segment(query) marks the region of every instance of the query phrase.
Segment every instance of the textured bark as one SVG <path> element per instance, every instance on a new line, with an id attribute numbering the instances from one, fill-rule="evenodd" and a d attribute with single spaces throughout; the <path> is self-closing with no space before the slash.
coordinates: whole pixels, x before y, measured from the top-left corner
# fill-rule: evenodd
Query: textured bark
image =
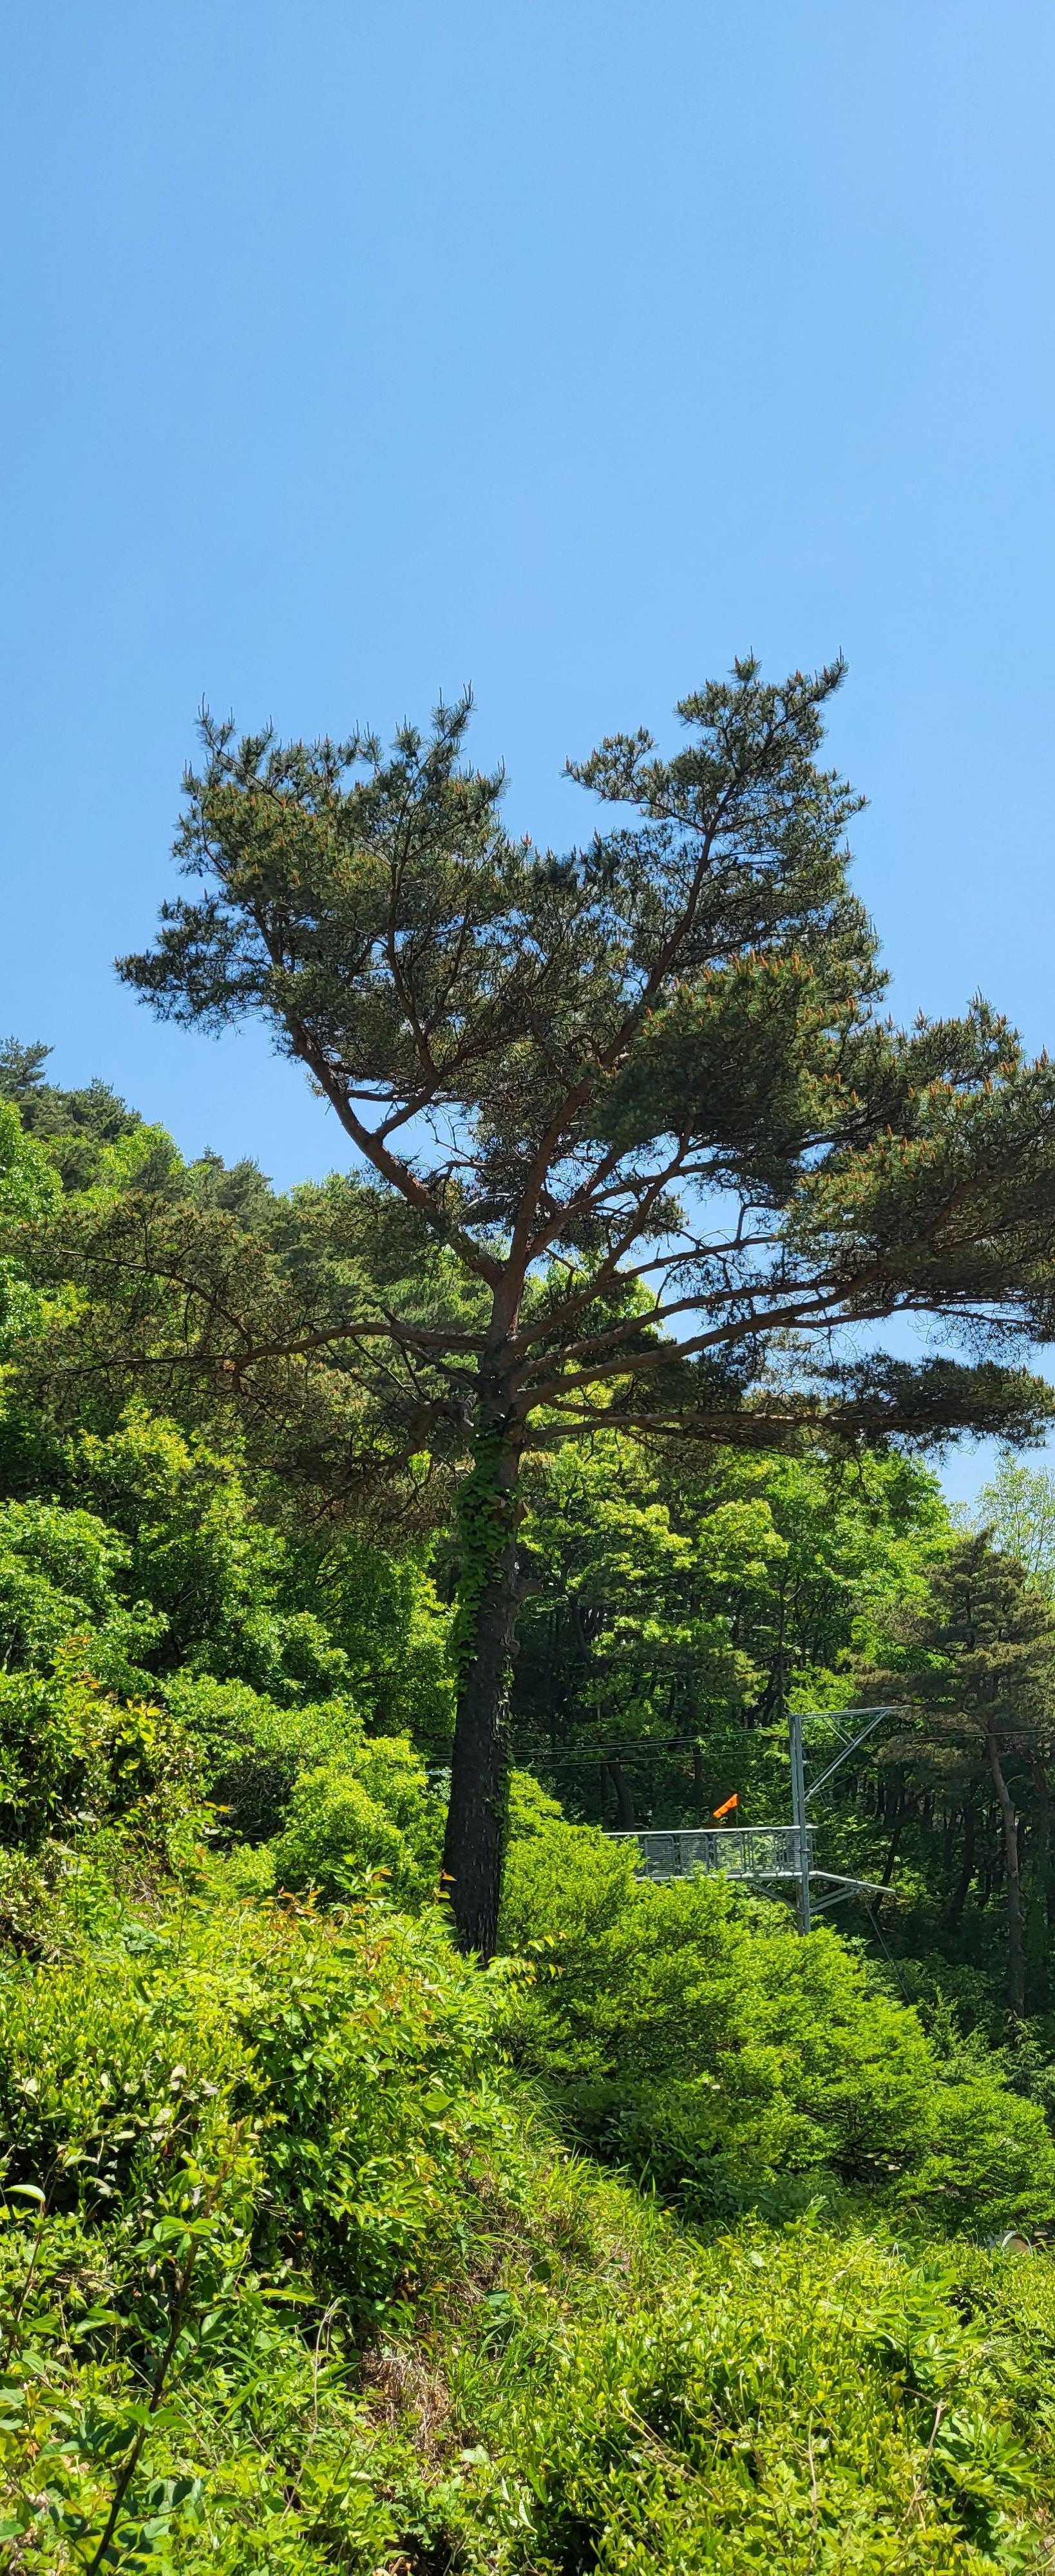
<path id="1" fill-rule="evenodd" d="M 515 1546 L 509 1550 L 511 1560 L 485 1588 L 479 1604 L 472 1657 L 459 1691 L 444 1853 L 444 1870 L 460 1947 L 489 1960 L 496 1947 L 506 1824 L 509 1755 L 506 1740 L 506 1703 L 516 1605 Z"/>
<path id="2" fill-rule="evenodd" d="M 458 1614 L 460 1672 L 443 1868 L 460 1948 L 489 1961 L 496 1947 L 507 1817 L 509 1758 L 507 1733 L 508 1697 L 518 1593 L 517 1568 L 517 1486 L 521 1456 L 502 1370 L 493 1366 L 481 1379 L 475 1466 L 466 1485 L 462 1517 L 463 1572 Z"/>

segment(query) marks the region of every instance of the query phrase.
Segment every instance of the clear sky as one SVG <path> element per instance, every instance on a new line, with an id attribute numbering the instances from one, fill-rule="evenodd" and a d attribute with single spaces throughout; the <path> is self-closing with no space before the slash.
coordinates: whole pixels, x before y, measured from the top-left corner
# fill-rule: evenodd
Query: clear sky
<path id="1" fill-rule="evenodd" d="M 52 1041 L 57 1079 L 104 1075 L 191 1151 L 252 1152 L 281 1185 L 345 1159 L 333 1122 L 255 1037 L 212 1043 L 158 1027 L 114 981 L 113 953 L 145 942 L 170 875 L 167 853 L 198 703 L 294 734 L 393 724 L 472 681 L 479 757 L 506 759 L 512 822 L 562 844 L 584 829 L 591 809 L 560 769 L 605 731 L 646 722 L 664 736 L 673 699 L 752 648 L 773 676 L 844 650 L 851 672 L 833 724 L 833 752 L 873 801 L 856 830 L 860 887 L 879 921 L 899 1012 L 956 1010 L 979 985 L 1040 1045 L 1055 1040 L 1050 954 L 1052 821 L 1045 788 L 1055 667 L 1052 488 L 1055 9 L 1046 0 L 524 0 L 47 0 L 8 17 L 4 85 L 4 920 L 0 1029 Z"/>

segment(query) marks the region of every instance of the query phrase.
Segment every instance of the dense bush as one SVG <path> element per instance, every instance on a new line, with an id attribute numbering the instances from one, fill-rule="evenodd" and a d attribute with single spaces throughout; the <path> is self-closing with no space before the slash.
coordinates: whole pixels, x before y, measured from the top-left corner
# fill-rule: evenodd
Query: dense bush
<path id="1" fill-rule="evenodd" d="M 536 2111 L 503 2079 L 491 2032 L 509 1986 L 458 1961 L 434 1912 L 414 1922 L 365 1901 L 334 1917 L 239 1898 L 237 1864 L 207 1863 L 163 1905 L 128 1911 L 88 1861 L 94 1891 L 67 1912 L 64 1954 L 48 1967 L 7 1960 L 0 1990 L 0 2120 L 6 2145 L 0 2213 L 0 2538 L 20 2576 L 71 2576 L 96 2562 L 182 2576 L 365 2576 L 461 2568 L 467 2576 L 683 2576 L 699 2567 L 835 2576 L 973 2576 L 1046 2564 L 1045 2501 L 1055 2471 L 1049 2394 L 1055 2381 L 1055 2298 L 1049 2266 L 954 2250 L 936 2262 L 813 2220 L 775 2233 L 760 2226 L 705 2248 L 624 2184 L 559 2152 Z"/>
<path id="2" fill-rule="evenodd" d="M 0 1505 L 0 1660 L 6 1672 L 22 1667 L 47 1671 L 57 1653 L 73 1634 L 92 1641 L 92 1665 L 101 1678 L 143 1682 L 143 1662 L 163 1634 L 166 1623 L 145 1601 L 128 1601 L 122 1585 L 132 1554 L 124 1540 L 93 1513 L 34 1500 Z"/>
<path id="3" fill-rule="evenodd" d="M 332 1761 L 302 1774 L 293 1790 L 286 1829 L 272 1847 L 278 1883 L 297 1890 L 315 1886 L 324 1897 L 344 1897 L 364 1870 L 386 1872 L 394 1902 L 413 1907 L 437 1889 L 440 1871 L 444 1811 L 442 1801 L 429 1791 L 426 1773 L 406 1738 L 365 1741 L 352 1760 Z"/>
<path id="4" fill-rule="evenodd" d="M 1 2529 L 31 2567 L 83 2565 L 118 2499 L 114 2549 L 164 2561 L 168 2540 L 198 2532 L 202 2563 L 299 2568 L 327 2564 L 339 2533 L 342 2563 L 366 2570 L 397 2531 L 383 2493 L 363 2492 L 377 2431 L 345 2392 L 357 2346 L 462 2263 L 473 2156 L 496 2151 L 509 2120 L 483 2079 L 491 1990 L 456 1959 L 440 1927 L 359 1908 L 338 1928 L 306 1914 L 226 1903 L 214 1870 L 212 1900 L 189 1890 L 168 1918 L 136 1919 L 111 1910 L 104 1937 L 85 1940 L 75 1913 L 68 1924 L 71 1956 L 45 1969 L 7 1964 L 0 2001 L 0 2124 L 5 2142 L 0 2260 L 7 2320 L 6 2403 L 0 2433 L 8 2512 Z M 277 2558 L 258 2554 L 262 2511 Z M 119 2479 L 133 2456 L 136 2470 L 121 2504 Z"/>
<path id="5" fill-rule="evenodd" d="M 1046 2434 L 1030 2421 L 1030 2401 L 1048 2382 L 1055 2311 L 1050 2274 L 1036 2284 L 1000 2277 L 986 2260 L 912 2265 L 867 2237 L 837 2238 L 807 2223 L 778 2236 L 764 2231 L 652 2268 L 643 2297 L 630 2277 L 621 2296 L 583 2297 L 579 2317 L 556 2321 L 553 2298 L 531 2291 L 513 2304 L 505 2336 L 459 2371 L 457 2386 L 494 2461 L 484 2489 L 498 2547 L 475 2564 L 645 2575 L 650 2571 L 788 2571 L 788 2576 L 943 2572 L 1042 2566 L 1045 2545 L 1027 2510 L 1047 2492 Z"/>
<path id="6" fill-rule="evenodd" d="M 386 1870 L 396 1901 L 414 1909 L 435 1889 L 439 1875 L 443 1819 L 442 1800 L 430 1790 L 424 1765 L 406 1736 L 366 1737 L 360 1712 L 347 1695 L 289 1710 L 280 1708 L 244 1685 L 180 1674 L 169 1684 L 168 1703 L 198 1748 L 218 1828 L 226 1840 L 269 1845 L 269 1859 L 279 1883 L 298 1891 L 313 1885 L 325 1899 L 341 1899 L 366 1871 Z"/>
<path id="7" fill-rule="evenodd" d="M 546 1815 L 515 1840 L 509 1856 L 503 1934 L 509 1949 L 539 1956 L 535 1979 L 510 1986 L 506 2036 L 519 2063 L 541 2078 L 578 2136 L 622 2159 L 698 2213 L 764 2195 L 792 2176 L 927 2211 L 937 2225 L 1041 2224 L 1055 2218 L 1055 2151 L 1039 2105 L 1016 2096 L 973 2049 L 942 2056 L 913 2011 L 880 1989 L 861 1959 L 826 1928 L 802 1942 L 780 1908 L 746 1899 L 723 1880 L 698 1878 L 661 1887 L 636 1881 L 626 1846 Z"/>
<path id="8" fill-rule="evenodd" d="M 347 1694 L 293 1708 L 282 1707 L 241 1681 L 221 1682 L 183 1670 L 166 1683 L 167 1705 L 200 1749 L 204 1776 L 222 1828 L 229 1838 L 258 1844 L 280 1834 L 286 1822 L 293 1790 L 302 1774 L 332 1760 L 343 1763 L 353 1760 L 364 1739 L 361 1713 Z"/>
<path id="9" fill-rule="evenodd" d="M 48 1676 L 22 1670 L 0 1674 L 0 1844 L 35 1851 L 48 1837 L 80 1840 L 108 1825 L 134 1822 L 139 1850 L 163 1851 L 170 1828 L 176 1827 L 202 1795 L 203 1775 L 197 1746 L 180 1725 L 157 1705 L 141 1699 L 119 1700 L 102 1688 L 74 1637 L 60 1651 Z"/>

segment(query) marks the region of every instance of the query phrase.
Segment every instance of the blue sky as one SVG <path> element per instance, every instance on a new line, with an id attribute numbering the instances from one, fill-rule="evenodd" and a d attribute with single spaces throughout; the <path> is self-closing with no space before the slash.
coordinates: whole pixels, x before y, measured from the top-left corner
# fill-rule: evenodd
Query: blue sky
<path id="1" fill-rule="evenodd" d="M 252 1152 L 281 1184 L 345 1159 L 331 1121 L 257 1038 L 209 1042 L 157 1027 L 114 982 L 113 953 L 145 942 L 170 873 L 167 855 L 198 702 L 296 734 L 393 723 L 472 681 L 480 757 L 506 759 L 513 823 L 561 843 L 583 830 L 590 807 L 560 772 L 602 732 L 647 721 L 663 738 L 674 699 L 751 647 L 774 675 L 844 650 L 851 672 L 833 724 L 833 753 L 873 800 L 854 837 L 901 1012 L 955 1010 L 980 985 L 1038 1046 L 1055 1039 L 1049 932 L 1052 823 L 1044 787 L 1054 675 L 1052 468 L 1055 15 L 1048 0 L 888 0 L 873 10 L 799 0 L 441 0 L 55 0 L 8 21 L 4 134 L 5 907 L 0 1027 L 53 1042 L 59 1079 L 103 1074 L 192 1151 Z"/>

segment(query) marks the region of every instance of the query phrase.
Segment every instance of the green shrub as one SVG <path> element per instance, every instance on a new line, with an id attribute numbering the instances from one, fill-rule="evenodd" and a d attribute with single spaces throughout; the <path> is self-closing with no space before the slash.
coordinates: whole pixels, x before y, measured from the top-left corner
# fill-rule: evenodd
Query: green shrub
<path id="1" fill-rule="evenodd" d="M 5 1671 L 26 1667 L 47 1672 L 69 1636 L 90 1637 L 92 1665 L 100 1679 L 144 1683 L 141 1661 L 157 1643 L 168 1623 L 144 1602 L 126 1603 L 119 1591 L 131 1554 L 124 1542 L 92 1513 L 34 1501 L 0 1505 L 0 1661 Z"/>
<path id="2" fill-rule="evenodd" d="M 400 1904 L 414 1908 L 436 1889 L 443 1825 L 442 1800 L 430 1790 L 424 1766 L 405 1736 L 365 1737 L 359 1709 L 347 1695 L 293 1709 L 280 1707 L 242 1684 L 180 1672 L 167 1685 L 167 1703 L 201 1753 L 203 1776 L 225 1839 L 253 1845 L 269 1843 L 280 1882 L 295 1891 L 314 1885 L 322 1896 L 340 1902 L 366 1870 L 387 1869 Z"/>
<path id="3" fill-rule="evenodd" d="M 23 2576 L 83 2576 L 110 2528 L 110 2564 L 170 2576 L 370 2576 L 381 2568 L 501 2576 L 681 2576 L 710 2566 L 734 2576 L 988 2576 L 1046 2565 L 1045 2511 L 1055 2472 L 1055 2276 L 1046 2260 L 1007 2263 L 962 2246 L 918 2262 L 848 2226 L 751 2227 L 704 2247 L 618 2179 L 560 2152 L 540 2112 L 501 2076 L 494 2016 L 520 1979 L 474 1971 L 455 1955 L 436 1909 L 414 1921 L 365 1901 L 338 1916 L 238 1900 L 235 1865 L 212 1860 L 151 1914 L 111 1910 L 65 1964 L 8 1963 L 0 1978 L 0 2537 Z"/>
<path id="4" fill-rule="evenodd" d="M 302 1774 L 291 1793 L 287 1828 L 271 1847 L 277 1881 L 295 1890 L 314 1886 L 324 1898 L 341 1900 L 366 1871 L 387 1871 L 393 1901 L 402 1906 L 416 1907 L 437 1888 L 443 1837 L 443 1808 L 440 1799 L 430 1792 L 425 1771 L 406 1738 L 378 1738 L 363 1743 L 350 1760 L 332 1760 Z"/>
<path id="5" fill-rule="evenodd" d="M 472 2562 L 493 2568 L 598 2569 L 605 2576 L 688 2576 L 688 2570 L 787 2571 L 787 2576 L 982 2576 L 985 2569 L 1042 2567 L 1045 2544 L 1028 2508 L 1045 2506 L 1050 2434 L 1030 2423 L 1030 2400 L 1050 2383 L 1055 2315 L 1050 2279 L 1029 2367 L 988 2266 L 912 2265 L 863 2235 L 842 2238 L 807 2223 L 777 2236 L 760 2230 L 695 2255 L 622 2301 L 585 2301 L 579 2315 L 556 2322 L 552 2297 L 530 2290 L 510 2302 L 505 2334 L 464 2357 L 457 2394 L 480 2444 L 478 2522 L 491 2525 L 493 2555 Z"/>
<path id="6" fill-rule="evenodd" d="M 202 1778 L 195 1746 L 178 1722 L 160 1708 L 142 1699 L 121 1703 L 105 1692 L 85 1661 L 91 1642 L 73 1638 L 61 1652 L 50 1676 L 24 1670 L 0 1674 L 0 1843 L 35 1851 L 47 1837 L 79 1838 L 98 1827 L 134 1820 L 143 1850 L 157 1851 L 201 1793 Z"/>
<path id="7" fill-rule="evenodd" d="M 120 1947 L 75 1962 L 5 1979 L 0 2037 L 0 2122 L 5 2144 L 5 2189 L 39 2190 L 49 2211 L 76 2212 L 83 2226 L 102 2226 L 120 2211 L 122 2226 L 139 2230 L 169 2200 L 190 2167 L 222 2170 L 231 2141 L 233 2100 L 250 2078 L 251 2056 L 218 1992 L 206 1980 L 172 1975 L 168 1947 L 163 1941 L 145 1954 L 154 1973 Z M 244 2215 L 244 2172 L 240 2172 L 237 2199 Z"/>
<path id="8" fill-rule="evenodd" d="M 213 1905 L 191 1897 L 157 1929 L 128 1917 L 76 1957 L 44 1969 L 8 1964 L 0 1981 L 0 2119 L 7 2185 L 41 2191 L 50 2209 L 75 2210 L 82 2225 L 107 2228 L 119 2206 L 137 2227 L 191 2165 L 221 2170 L 231 2134 L 254 2141 L 256 2200 L 252 2221 L 257 2245 L 313 2266 L 320 2293 L 338 2286 L 360 2308 L 425 2264 L 431 2238 L 446 2245 L 451 2216 L 440 2182 L 446 2171 L 457 2196 L 457 2149 L 474 2131 L 473 2087 L 493 2049 L 494 1988 L 461 1962 L 435 1916 L 416 1924 L 372 1902 L 358 1904 L 335 1925 L 308 1908 Z M 244 2172 L 239 2173 L 237 2207 L 244 2219 Z"/>
<path id="9" fill-rule="evenodd" d="M 789 2177 L 918 2207 L 940 2222 L 997 2226 L 1044 2223 L 1055 2214 L 1055 2150 L 1038 2104 L 1021 2099 L 968 2052 L 946 2064 L 913 2012 L 878 1988 L 861 1959 L 825 1927 L 803 1942 L 779 1907 L 745 1898 L 724 1880 L 699 1878 L 658 1887 L 636 1881 L 627 1848 L 593 1831 L 546 1818 L 510 1845 L 502 1934 L 510 1951 L 541 1950 L 534 1979 L 509 1987 L 506 2032 L 517 2062 L 543 2080 L 576 2134 L 619 2158 L 697 2213 L 734 2208 L 747 2197 L 788 2201 Z"/>
<path id="10" fill-rule="evenodd" d="M 362 1719 L 355 1703 L 346 1695 L 293 1708 L 278 1705 L 246 1684 L 180 1670 L 165 1685 L 166 1702 L 190 1737 L 200 1746 L 207 1793 L 220 1812 L 220 1820 L 229 1838 L 255 1844 L 279 1835 L 287 1821 L 291 1796 L 301 1774 L 329 1761 L 352 1760 L 363 1741 Z"/>
<path id="11" fill-rule="evenodd" d="M 0 1988 L 0 2377 L 0 2530 L 26 2569 L 85 2567 L 117 2499 L 116 2563 L 202 2567 L 316 2569 L 338 2562 L 363 2576 L 400 2541 L 384 2439 L 347 2387 L 358 2338 L 461 2256 L 465 2158 L 495 2125 L 475 2093 L 490 2021 L 489 1989 L 454 1957 L 440 1929 L 362 1911 L 339 1931 L 307 1914 L 205 1902 L 187 1891 L 169 1920 L 111 1922 L 105 1946 L 57 1968 L 9 1965 Z M 411 2499 L 421 2484 L 408 2445 L 401 2470 Z"/>

